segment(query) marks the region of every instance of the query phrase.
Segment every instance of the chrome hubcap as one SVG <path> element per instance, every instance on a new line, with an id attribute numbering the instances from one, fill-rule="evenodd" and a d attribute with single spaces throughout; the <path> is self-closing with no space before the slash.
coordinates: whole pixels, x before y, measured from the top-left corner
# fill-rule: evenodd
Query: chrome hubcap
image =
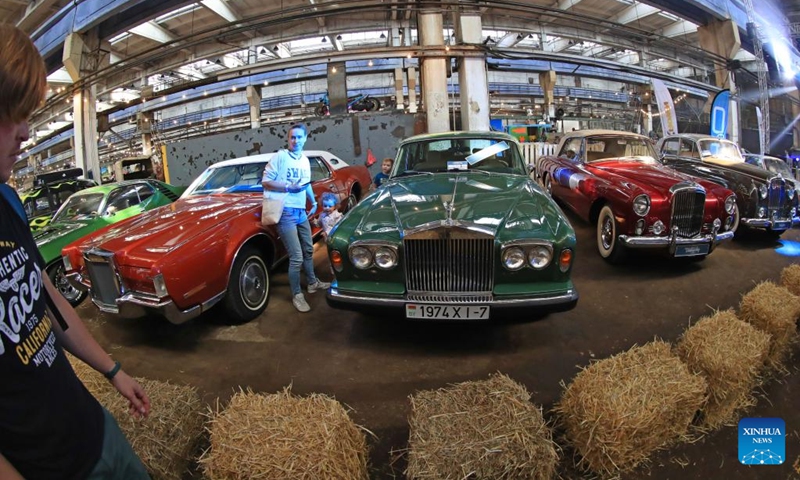
<path id="1" fill-rule="evenodd" d="M 64 270 L 62 266 L 57 267 L 53 276 L 53 282 L 58 291 L 70 302 L 75 301 L 80 296 L 81 292 L 72 286 L 64 274 Z"/>
<path id="2" fill-rule="evenodd" d="M 612 243 L 613 239 L 613 220 L 609 217 L 604 217 L 601 228 L 601 240 L 603 248 L 607 250 L 611 248 Z"/>
<path id="3" fill-rule="evenodd" d="M 240 289 L 243 301 L 250 308 L 254 309 L 260 307 L 266 296 L 268 284 L 267 274 L 261 262 L 250 260 L 243 269 L 240 278 Z"/>

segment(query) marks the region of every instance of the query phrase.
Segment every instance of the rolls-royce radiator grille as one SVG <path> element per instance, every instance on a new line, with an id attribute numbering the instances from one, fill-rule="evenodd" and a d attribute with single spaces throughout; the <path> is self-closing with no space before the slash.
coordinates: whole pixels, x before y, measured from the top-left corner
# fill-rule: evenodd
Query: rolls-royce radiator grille
<path id="1" fill-rule="evenodd" d="M 702 228 L 705 203 L 705 193 L 694 189 L 687 189 L 675 192 L 673 199 L 671 225 L 678 228 L 677 236 L 690 238 L 700 234 Z"/>
<path id="2" fill-rule="evenodd" d="M 106 260 L 95 258 L 89 259 L 84 256 L 88 274 L 91 282 L 91 294 L 93 299 L 106 305 L 116 306 L 116 299 L 121 296 L 118 286 L 118 282 L 112 266 L 110 262 Z"/>
<path id="3" fill-rule="evenodd" d="M 492 238 L 474 239 L 449 239 L 405 239 L 404 244 L 407 288 L 411 292 L 491 292 L 493 284 L 494 242 Z"/>

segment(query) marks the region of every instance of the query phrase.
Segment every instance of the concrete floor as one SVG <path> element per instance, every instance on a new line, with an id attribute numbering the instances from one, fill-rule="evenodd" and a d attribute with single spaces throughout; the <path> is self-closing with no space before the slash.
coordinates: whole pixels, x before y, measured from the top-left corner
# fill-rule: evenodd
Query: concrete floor
<path id="1" fill-rule="evenodd" d="M 593 228 L 571 216 L 578 235 L 577 259 L 572 276 L 581 296 L 576 308 L 570 312 L 506 320 L 498 324 L 442 324 L 408 323 L 401 319 L 378 318 L 329 309 L 321 292 L 307 296 L 313 312 L 299 315 L 291 305 L 285 264 L 274 273 L 269 307 L 260 318 L 244 326 L 228 327 L 213 314 L 178 327 L 155 317 L 126 322 L 98 312 L 89 301 L 77 309 L 98 339 L 131 374 L 195 386 L 206 401 L 227 400 L 238 386 L 272 394 L 291 384 L 296 394 L 318 392 L 330 395 L 353 408 L 353 420 L 376 434 L 378 440 L 369 438 L 373 479 L 404 478 L 405 459 L 396 451 L 405 449 L 408 437 L 409 395 L 419 390 L 440 388 L 455 382 L 484 379 L 493 372 L 502 372 L 526 386 L 546 414 L 561 395 L 560 381 L 569 382 L 582 366 L 658 337 L 673 342 L 688 325 L 715 309 L 737 307 L 741 296 L 762 280 L 778 281 L 781 269 L 796 260 L 775 251 L 783 245 L 800 246 L 800 229 L 784 234 L 781 243 L 756 234 L 724 245 L 702 262 L 681 262 L 654 255 L 636 255 L 622 266 L 607 265 L 596 252 Z M 731 479 L 798 478 L 791 467 L 800 452 L 800 377 L 793 361 L 790 375 L 765 386 L 761 400 L 747 416 L 784 418 L 787 426 L 787 460 L 783 466 L 745 467 L 737 462 L 737 430 L 730 426 L 694 444 L 677 446 L 655 457 L 650 468 L 624 475 L 623 479 L 727 478 Z M 330 277 L 322 245 L 317 245 L 315 260 L 322 279 Z M 571 452 L 565 450 L 562 471 L 563 478 L 591 478 L 570 469 Z"/>

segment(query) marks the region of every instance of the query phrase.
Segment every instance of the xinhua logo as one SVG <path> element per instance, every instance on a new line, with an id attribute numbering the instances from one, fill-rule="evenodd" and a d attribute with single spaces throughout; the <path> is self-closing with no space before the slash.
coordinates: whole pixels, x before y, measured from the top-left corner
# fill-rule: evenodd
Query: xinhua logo
<path id="1" fill-rule="evenodd" d="M 738 428 L 738 455 L 741 463 L 747 465 L 779 465 L 784 463 L 786 457 L 785 450 L 785 422 L 779 418 L 744 418 L 739 421 Z"/>

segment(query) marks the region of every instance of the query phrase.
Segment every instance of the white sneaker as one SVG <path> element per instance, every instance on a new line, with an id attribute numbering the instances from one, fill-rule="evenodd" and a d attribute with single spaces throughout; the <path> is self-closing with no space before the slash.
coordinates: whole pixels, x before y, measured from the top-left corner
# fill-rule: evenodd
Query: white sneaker
<path id="1" fill-rule="evenodd" d="M 309 284 L 308 287 L 308 291 L 309 293 L 313 293 L 317 291 L 318 290 L 326 290 L 331 286 L 331 282 L 324 282 L 318 279 L 315 284 Z"/>
<path id="2" fill-rule="evenodd" d="M 299 294 L 294 295 L 292 302 L 295 308 L 300 312 L 306 313 L 310 311 L 310 307 L 306 301 L 303 294 L 299 292 Z"/>

